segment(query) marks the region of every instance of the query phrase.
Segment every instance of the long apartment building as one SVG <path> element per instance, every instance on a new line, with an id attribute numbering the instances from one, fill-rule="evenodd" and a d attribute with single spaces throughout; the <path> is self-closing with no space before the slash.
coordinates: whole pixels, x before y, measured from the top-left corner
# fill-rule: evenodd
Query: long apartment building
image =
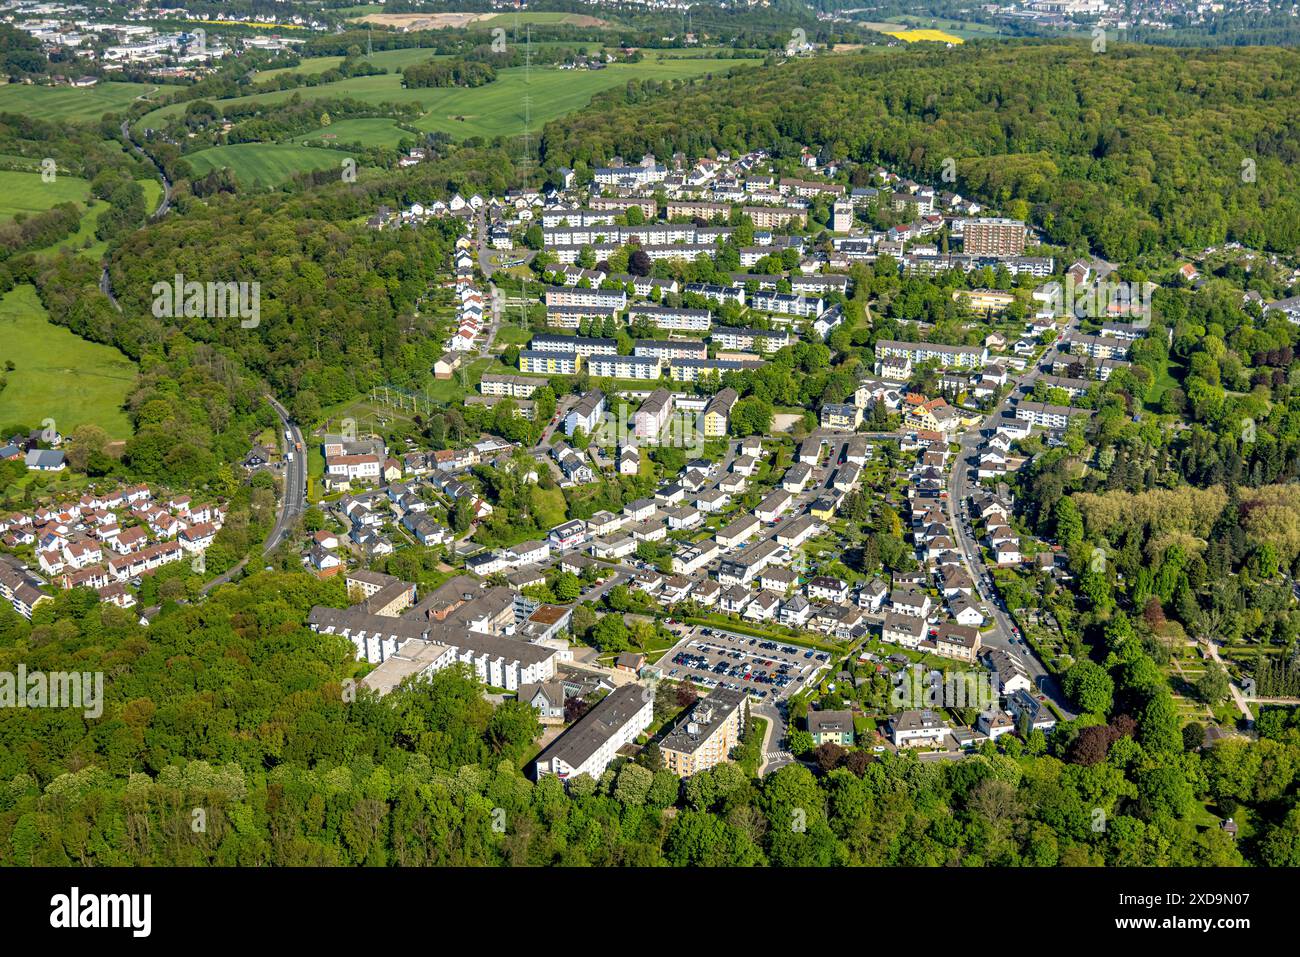
<path id="1" fill-rule="evenodd" d="M 732 233 L 731 227 L 698 227 L 692 224 L 657 223 L 637 226 L 599 225 L 543 228 L 543 241 L 546 247 L 605 244 L 626 245 L 634 242 L 641 247 L 652 247 L 678 245 L 705 245 L 714 246 Z"/>
<path id="2" fill-rule="evenodd" d="M 521 372 L 538 375 L 574 375 L 581 369 L 583 356 L 576 352 L 554 352 L 539 350 L 521 350 L 519 354 L 519 366 Z"/>
<path id="3" fill-rule="evenodd" d="M 607 377 L 624 379 L 655 380 L 661 377 L 664 361 L 658 356 L 635 355 L 631 356 L 613 355 L 593 355 L 587 359 L 587 368 L 590 375 L 598 377 Z"/>
<path id="4" fill-rule="evenodd" d="M 611 224 L 621 211 L 612 209 L 601 210 L 590 208 L 549 207 L 543 210 L 541 214 L 543 228 L 570 227 L 580 227 Z"/>
<path id="5" fill-rule="evenodd" d="M 480 380 L 480 392 L 486 396 L 501 396 L 514 398 L 529 399 L 541 385 L 536 380 L 510 374 L 492 373 L 485 373 Z"/>
<path id="6" fill-rule="evenodd" d="M 617 310 L 609 307 L 587 306 L 558 306 L 547 308 L 546 319 L 546 325 L 551 328 L 570 329 L 579 329 L 583 323 L 599 322 L 603 324 L 604 321 L 617 315 Z"/>
<path id="7" fill-rule="evenodd" d="M 1030 424 L 1050 429 L 1064 429 L 1072 418 L 1079 416 L 1090 416 L 1094 414 L 1089 410 L 1051 404 L 1028 401 L 1022 401 L 1016 406 L 1015 417 Z"/>
<path id="8" fill-rule="evenodd" d="M 1093 359 L 1085 355 L 1059 355 L 1052 362 L 1052 372 L 1056 375 L 1068 375 L 1073 368 L 1079 368 L 1081 372 L 1101 381 L 1106 381 L 1115 370 L 1129 367 L 1131 363 L 1125 360 L 1107 359 Z"/>
<path id="9" fill-rule="evenodd" d="M 728 286 L 705 283 L 687 283 L 683 290 L 684 294 L 695 295 L 720 304 L 733 303 L 740 306 L 745 304 L 745 290 L 743 286 L 735 285 Z"/>
<path id="10" fill-rule="evenodd" d="M 696 382 L 703 376 L 711 374 L 720 375 L 729 371 L 753 370 L 762 366 L 762 360 L 727 360 L 715 359 L 675 359 L 670 362 L 669 373 L 672 380 L 682 382 Z"/>
<path id="11" fill-rule="evenodd" d="M 720 216 L 729 217 L 731 212 L 731 204 L 693 201 L 682 201 L 670 200 L 665 203 L 665 215 L 668 219 L 699 218 L 707 220 L 712 220 Z"/>
<path id="12" fill-rule="evenodd" d="M 712 315 L 708 309 L 697 309 L 645 306 L 636 305 L 629 309 L 627 318 L 630 324 L 642 319 L 654 324 L 658 328 L 665 331 L 706 332 L 712 327 Z"/>
<path id="13" fill-rule="evenodd" d="M 534 772 L 537 779 L 549 774 L 568 780 L 584 774 L 598 780 L 622 746 L 632 743 L 653 721 L 654 696 L 639 684 L 631 683 L 615 689 L 561 735 L 534 762 Z"/>
<path id="14" fill-rule="evenodd" d="M 652 219 L 657 215 L 658 211 L 657 201 L 652 197 L 593 197 L 588 203 L 588 208 L 597 211 L 612 211 L 618 214 L 624 214 L 632 208 L 639 208 L 645 217 Z"/>
<path id="15" fill-rule="evenodd" d="M 1109 359 L 1126 359 L 1132 341 L 1125 339 L 1076 333 L 1066 337 L 1065 342 L 1072 356 L 1085 356 L 1100 360 Z"/>
<path id="16" fill-rule="evenodd" d="M 710 338 L 721 349 L 743 351 L 773 352 L 790 344 L 792 340 L 789 329 L 767 330 L 727 327 L 718 327 L 712 333 Z"/>
<path id="17" fill-rule="evenodd" d="M 707 346 L 702 340 L 683 339 L 679 340 L 640 340 L 635 343 L 633 355 L 638 356 L 655 357 L 665 360 L 707 358 Z"/>
<path id="18" fill-rule="evenodd" d="M 930 361 L 936 361 L 944 367 L 951 367 L 980 369 L 988 362 L 988 349 L 982 346 L 958 346 L 930 343 L 908 342 L 881 340 L 875 343 L 875 355 L 878 360 L 893 358 L 907 358 L 914 364 Z"/>
<path id="19" fill-rule="evenodd" d="M 554 286 L 546 288 L 545 301 L 549 311 L 552 307 L 594 307 L 619 312 L 627 307 L 627 292 L 621 288 L 602 289 L 598 288 L 585 288 L 577 286 Z"/>
<path id="20" fill-rule="evenodd" d="M 822 298 L 772 292 L 758 292 L 750 296 L 750 307 L 762 311 L 815 319 L 827 309 Z"/>
<path id="21" fill-rule="evenodd" d="M 597 355 L 615 355 L 617 351 L 617 343 L 615 339 L 581 337 L 536 333 L 532 336 L 531 351 L 562 353 L 574 352 L 586 358 Z"/>
<path id="22" fill-rule="evenodd" d="M 805 208 L 789 206 L 743 206 L 742 213 L 750 219 L 756 229 L 765 230 L 778 229 L 793 225 L 801 226 L 805 223 L 807 214 Z"/>

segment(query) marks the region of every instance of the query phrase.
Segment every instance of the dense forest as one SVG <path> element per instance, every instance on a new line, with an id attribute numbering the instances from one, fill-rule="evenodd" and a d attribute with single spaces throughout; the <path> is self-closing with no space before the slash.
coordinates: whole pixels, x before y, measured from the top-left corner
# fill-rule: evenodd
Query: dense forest
<path id="1" fill-rule="evenodd" d="M 0 665 L 105 671 L 104 716 L 90 723 L 76 710 L 4 709 L 0 717 L 0 864 L 183 864 L 610 865 L 1167 865 L 1300 864 L 1300 810 L 1287 810 L 1300 762 L 1300 726 L 1280 711 L 1263 715 L 1259 743 L 1226 742 L 1205 751 L 1170 727 L 1153 674 L 1140 651 L 1117 637 L 1112 716 L 1024 742 L 1008 737 L 982 754 L 956 763 L 822 749 L 817 771 L 796 764 L 758 781 L 732 763 L 682 783 L 658 766 L 653 748 L 595 780 L 529 782 L 519 771 L 540 728 L 530 710 L 511 702 L 492 707 L 473 680 L 453 669 L 380 700 L 350 684 L 356 669 L 347 640 L 310 633 L 301 624 L 311 603 L 344 603 L 341 585 L 295 574 L 262 573 L 193 607 L 170 604 L 150 628 L 79 589 L 63 594 L 30 624 L 0 609 Z M 1221 829 L 1196 825 L 1198 803 L 1255 810 L 1260 830 L 1236 843 Z M 674 694 L 656 694 L 656 717 L 667 721 L 681 709 Z"/>
<path id="2" fill-rule="evenodd" d="M 544 165 L 588 170 L 615 156 L 766 148 L 783 158 L 809 145 L 831 158 L 882 164 L 940 186 L 945 158 L 955 160 L 955 188 L 1040 224 L 1050 241 L 1120 260 L 1236 239 L 1253 247 L 1289 252 L 1300 246 L 1300 52 L 1263 48 L 1181 51 L 1113 44 L 1097 55 L 1085 44 L 1028 41 L 1014 45 L 976 42 L 949 50 L 909 50 L 784 63 L 712 82 L 682 84 L 674 96 L 641 102 L 620 90 L 597 96 L 591 108 L 548 124 L 543 135 Z"/>

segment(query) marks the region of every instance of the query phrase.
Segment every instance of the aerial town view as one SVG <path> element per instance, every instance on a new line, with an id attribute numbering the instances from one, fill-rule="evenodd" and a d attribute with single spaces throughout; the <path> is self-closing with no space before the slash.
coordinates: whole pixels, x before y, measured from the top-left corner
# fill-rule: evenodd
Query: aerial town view
<path id="1" fill-rule="evenodd" d="M 7 0 L 0 18 L 0 864 L 13 876 L 5 916 L 38 930 L 100 930 L 119 939 L 192 935 L 189 897 L 226 891 L 252 900 L 213 939 L 328 897 L 382 904 L 412 889 L 397 868 L 455 868 L 500 895 L 507 875 L 563 866 L 574 881 L 667 868 L 729 868 L 743 893 L 774 868 L 871 868 L 873 898 L 918 878 L 953 902 L 980 889 L 972 869 L 1032 868 L 1043 892 L 1077 900 L 1084 937 L 1169 929 L 1233 940 L 1281 915 L 1283 886 L 1258 876 L 1300 865 L 1300 14 L 1295 3 L 1169 0 L 387 0 Z"/>

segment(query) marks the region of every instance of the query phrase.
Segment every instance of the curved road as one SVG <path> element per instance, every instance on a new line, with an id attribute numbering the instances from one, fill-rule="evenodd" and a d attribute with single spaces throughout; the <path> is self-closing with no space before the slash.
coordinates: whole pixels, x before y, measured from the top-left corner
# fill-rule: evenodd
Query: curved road
<path id="1" fill-rule="evenodd" d="M 151 156 L 135 143 L 129 132 L 129 120 L 124 120 L 120 128 L 122 137 L 127 146 L 155 167 L 162 181 L 164 189 L 159 205 L 152 215 L 154 219 L 160 218 L 168 211 L 172 197 L 172 185 L 162 168 Z"/>

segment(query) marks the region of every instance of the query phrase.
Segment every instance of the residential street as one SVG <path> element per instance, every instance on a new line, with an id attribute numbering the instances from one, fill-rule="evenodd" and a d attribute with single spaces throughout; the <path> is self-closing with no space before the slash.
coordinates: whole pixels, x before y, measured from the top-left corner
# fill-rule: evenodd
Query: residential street
<path id="1" fill-rule="evenodd" d="M 1028 644 L 1015 638 L 1012 617 L 996 603 L 993 589 L 984 583 L 993 579 L 968 520 L 963 514 L 967 497 L 975 485 L 972 463 L 979 447 L 1004 413 L 1014 408 L 1022 393 L 1031 390 L 1034 382 L 1052 363 L 1058 354 L 1060 340 L 1078 328 L 1078 318 L 1072 318 L 1063 329 L 1061 336 L 1047 348 L 1039 361 L 1027 367 L 1024 373 L 1014 379 L 1011 391 L 976 427 L 966 430 L 958 439 L 961 448 L 950 470 L 948 503 L 949 523 L 979 597 L 984 614 L 994 622 L 994 626 L 980 637 L 984 646 L 1003 650 L 1015 654 L 1024 664 L 1036 686 L 1050 696 L 1067 717 L 1072 716 L 1063 695 L 1037 655 Z"/>
<path id="2" fill-rule="evenodd" d="M 292 437 L 286 444 L 286 455 L 293 453 L 293 461 L 286 461 L 284 473 L 284 488 L 275 524 L 265 544 L 264 552 L 269 553 L 277 547 L 290 527 L 306 507 L 306 445 L 298 425 L 292 421 L 287 410 L 274 398 L 268 395 L 267 400 L 280 418 L 282 431 L 287 429 Z"/>

